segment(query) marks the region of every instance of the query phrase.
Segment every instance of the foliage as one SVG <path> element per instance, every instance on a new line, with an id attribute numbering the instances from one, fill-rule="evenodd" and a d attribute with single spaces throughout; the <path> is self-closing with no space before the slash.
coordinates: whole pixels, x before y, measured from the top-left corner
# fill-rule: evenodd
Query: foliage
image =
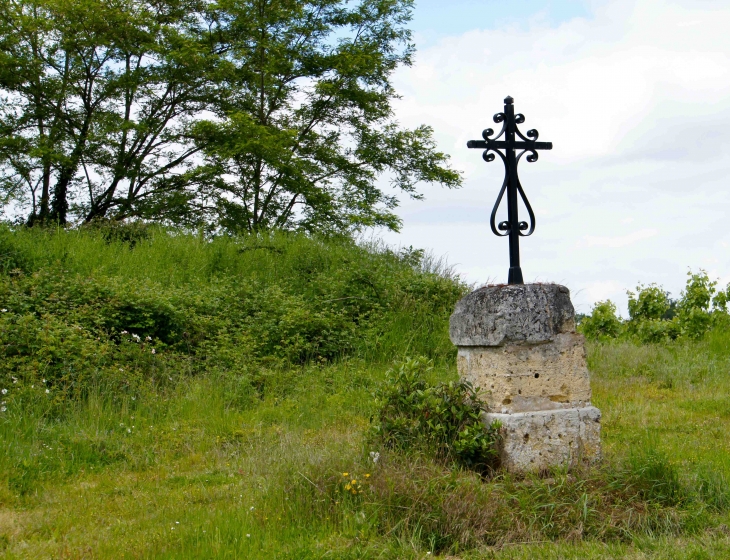
<path id="1" fill-rule="evenodd" d="M 468 402 L 471 394 L 456 382 L 455 353 L 447 335 L 448 316 L 466 287 L 429 256 L 411 248 L 399 251 L 342 240 L 278 234 L 213 239 L 150 227 L 139 235 L 98 225 L 78 230 L 0 229 L 0 509 L 0 553 L 11 558 L 68 557 L 118 558 L 120 549 L 132 557 L 231 558 L 422 558 L 436 556 L 518 558 L 728 557 L 727 520 L 730 509 L 730 457 L 724 444 L 730 423 L 727 407 L 730 390 L 730 331 L 719 328 L 713 302 L 711 329 L 698 339 L 680 334 L 672 344 L 639 344 L 635 337 L 586 345 L 594 403 L 602 410 L 603 463 L 597 467 L 519 476 L 498 472 L 477 472 L 433 453 L 448 446 L 414 449 L 407 430 L 400 433 L 410 452 L 371 436 L 372 393 L 388 394 L 402 367 L 411 378 L 409 392 L 398 391 L 391 410 L 407 429 L 426 429 L 399 399 L 405 394 L 437 411 L 447 433 L 455 416 L 443 400 Z M 394 358 L 423 354 L 434 361 L 414 360 L 391 367 Z M 333 344 L 323 326 L 346 333 Z M 413 387 L 424 387 L 431 400 L 422 401 Z M 469 436 L 465 448 L 480 449 Z"/>
<path id="2" fill-rule="evenodd" d="M 0 249 L 6 256 L 6 273 L 0 276 L 0 379 L 35 383 L 44 378 L 59 398 L 81 397 L 98 381 L 126 393 L 148 384 L 165 384 L 172 373 L 196 373 L 213 368 L 222 373 L 235 373 L 257 362 L 274 366 L 329 361 L 349 356 L 363 356 L 375 361 L 388 360 L 411 348 L 442 362 L 453 353 L 444 323 L 457 299 L 464 293 L 465 285 L 445 274 L 424 271 L 416 261 L 384 248 L 364 248 L 348 240 L 322 242 L 299 235 L 206 240 L 175 231 L 95 226 L 73 232 L 30 229 L 0 229 Z"/>
<path id="3" fill-rule="evenodd" d="M 596 303 L 590 315 L 581 321 L 579 328 L 589 340 L 601 340 L 626 337 L 640 341 L 657 343 L 682 338 L 699 338 L 715 327 L 726 328 L 730 325 L 730 317 L 728 313 L 727 304 L 730 285 L 723 291 L 717 292 L 716 288 L 717 282 L 710 279 L 705 271 L 701 270 L 697 274 L 689 271 L 686 285 L 678 300 L 671 299 L 670 294 L 654 283 L 647 286 L 639 285 L 635 291 L 628 291 L 629 320 L 622 321 L 617 317 L 615 304 L 609 301 Z"/>
<path id="4" fill-rule="evenodd" d="M 621 320 L 617 317 L 615 304 L 609 300 L 601 302 L 597 302 L 594 306 L 590 315 L 582 318 L 579 325 L 580 331 L 590 340 L 598 340 L 606 338 L 614 338 L 618 336 L 621 329 Z"/>
<path id="5" fill-rule="evenodd" d="M 190 140 L 190 119 L 207 106 L 213 89 L 210 74 L 215 66 L 214 48 L 206 38 L 201 2 L 184 0 L 110 2 L 106 0 L 1 0 L 0 39 L 3 55 L 0 59 L 0 91 L 5 101 L 0 112 L 0 125 L 4 131 L 0 157 L 0 187 L 3 193 L 28 208 L 28 223 L 64 223 L 71 219 L 87 220 L 112 215 L 118 219 L 140 214 L 142 207 L 153 205 L 160 197 L 170 196 L 169 181 L 185 170 L 197 149 Z"/>
<path id="6" fill-rule="evenodd" d="M 386 373 L 386 382 L 376 393 L 377 412 L 371 421 L 374 440 L 387 447 L 406 451 L 424 449 L 439 457 L 449 459 L 466 466 L 482 470 L 494 464 L 499 425 L 495 423 L 488 427 L 482 422 L 482 414 L 485 410 L 477 392 L 465 381 L 453 381 L 429 384 L 424 377 L 432 368 L 432 362 L 422 357 L 402 361 Z"/>
<path id="7" fill-rule="evenodd" d="M 458 187 L 461 176 L 447 166 L 447 156 L 436 149 L 431 128 L 402 129 L 393 118 L 392 101 L 398 97 L 390 80 L 397 67 L 410 64 L 413 50 L 407 27 L 413 4 L 408 0 L 273 0 L 226 0 L 214 3 L 195 0 L 125 0 L 0 0 L 0 97 L 0 196 L 5 208 L 24 207 L 28 224 L 135 218 L 236 233 L 277 228 L 343 232 L 371 224 L 397 229 L 399 221 L 393 212 L 399 200 L 378 187 L 380 177 L 387 177 L 398 191 L 417 198 L 419 181 Z"/>
<path id="8" fill-rule="evenodd" d="M 174 382 L 135 394 L 91 390 L 88 399 L 68 402 L 63 416 L 49 415 L 45 389 L 21 382 L 7 386 L 0 422 L 0 488 L 2 553 L 12 558 L 55 556 L 117 558 L 120 550 L 137 557 L 240 558 L 316 557 L 328 550 L 333 558 L 404 558 L 412 560 L 438 556 L 505 559 L 560 558 L 724 558 L 730 551 L 725 529 L 730 503 L 730 458 L 723 446 L 730 420 L 726 412 L 730 350 L 728 333 L 715 330 L 699 341 L 681 337 L 672 346 L 626 342 L 587 344 L 594 402 L 602 409 L 604 462 L 592 470 L 555 470 L 541 475 L 513 476 L 499 472 L 486 476 L 425 455 L 375 447 L 366 437 L 373 392 L 389 366 L 357 359 L 276 369 L 257 364 L 247 371 L 219 373 L 212 362 L 196 376 L 174 376 Z M 436 365 L 427 375 L 433 382 L 456 380 L 454 363 Z M 109 531 L 109 518 L 124 526 L 122 531 Z M 263 388 L 251 393 L 252 378 Z"/>

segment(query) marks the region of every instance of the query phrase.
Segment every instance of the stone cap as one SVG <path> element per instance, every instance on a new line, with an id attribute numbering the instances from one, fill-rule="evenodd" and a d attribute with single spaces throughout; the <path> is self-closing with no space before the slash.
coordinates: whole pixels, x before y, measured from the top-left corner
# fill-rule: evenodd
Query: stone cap
<path id="1" fill-rule="evenodd" d="M 468 294 L 457 303 L 454 312 L 450 318 L 450 339 L 457 346 L 499 346 L 509 343 L 525 343 L 530 344 L 551 341 L 557 334 L 575 331 L 574 309 L 571 302 L 568 288 L 557 284 L 524 284 L 520 285 L 493 285 L 480 288 Z"/>

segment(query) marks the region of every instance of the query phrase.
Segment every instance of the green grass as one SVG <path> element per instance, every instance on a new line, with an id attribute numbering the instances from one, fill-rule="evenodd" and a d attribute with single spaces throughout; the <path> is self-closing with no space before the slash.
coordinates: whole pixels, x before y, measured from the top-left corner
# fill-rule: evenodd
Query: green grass
<path id="1" fill-rule="evenodd" d="M 6 264 L 0 303 L 3 310 L 1 387 L 9 389 L 0 419 L 0 557 L 9 558 L 515 558 L 730 558 L 730 411 L 730 333 L 715 332 L 698 341 L 675 342 L 670 345 L 590 344 L 588 350 L 595 404 L 603 411 L 604 464 L 595 469 L 520 478 L 499 473 L 488 479 L 420 455 L 405 456 L 373 447 L 367 436 L 375 389 L 394 359 L 430 348 L 434 380 L 456 379 L 452 352 L 444 340 L 446 317 L 462 287 L 419 266 L 413 256 L 362 249 L 343 241 L 327 243 L 295 238 L 202 241 L 198 238 L 155 231 L 134 246 L 87 232 L 52 233 L 5 232 L 0 249 Z M 309 317 L 353 287 L 369 306 L 327 308 L 343 326 L 357 333 L 337 355 L 322 353 L 321 333 L 308 328 Z M 264 328 L 244 321 L 256 295 L 239 287 L 256 277 L 262 290 L 277 289 L 290 314 L 305 314 L 280 337 L 285 316 Z M 137 321 L 140 335 L 154 337 L 147 346 L 120 337 L 121 321 Z M 342 490 L 354 477 L 365 490 L 356 496 Z M 261 345 L 250 333 L 277 338 L 279 347 Z M 240 250 L 259 243 L 276 249 Z M 382 453 L 376 465 L 369 457 L 370 450 Z M 307 358 L 289 349 L 306 348 Z"/>

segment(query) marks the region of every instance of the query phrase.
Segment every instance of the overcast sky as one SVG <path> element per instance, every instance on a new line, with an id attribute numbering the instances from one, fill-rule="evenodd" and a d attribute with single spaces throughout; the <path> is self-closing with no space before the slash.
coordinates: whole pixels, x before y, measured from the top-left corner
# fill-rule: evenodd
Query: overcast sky
<path id="1" fill-rule="evenodd" d="M 492 115 L 502 110 L 504 97 L 512 95 L 517 111 L 527 116 L 521 130 L 538 129 L 541 140 L 554 142 L 553 151 L 542 151 L 537 163 L 520 163 L 520 179 L 538 219 L 535 234 L 521 240 L 522 265 L 525 281 L 557 281 L 570 287 L 576 311 L 587 312 L 595 301 L 611 298 L 625 314 L 627 290 L 641 283 L 657 282 L 677 296 L 684 285 L 687 270 L 704 268 L 724 285 L 730 281 L 730 188 L 730 152 L 730 1 L 707 0 L 556 0 L 507 2 L 490 0 L 416 0 L 413 27 L 417 49 L 414 66 L 398 71 L 394 82 L 403 99 L 397 104 L 397 118 L 405 126 L 432 125 L 441 150 L 451 154 L 453 166 L 464 172 L 464 188 L 450 191 L 433 186 L 423 189 L 427 201 L 404 201 L 399 212 L 405 224 L 400 234 L 383 233 L 387 243 L 428 249 L 447 258 L 468 282 L 507 281 L 508 240 L 493 236 L 487 223 L 504 174 L 500 159 L 488 164 L 481 159 L 481 150 L 467 150 L 466 140 L 480 138 L 482 129 L 494 126 Z"/>

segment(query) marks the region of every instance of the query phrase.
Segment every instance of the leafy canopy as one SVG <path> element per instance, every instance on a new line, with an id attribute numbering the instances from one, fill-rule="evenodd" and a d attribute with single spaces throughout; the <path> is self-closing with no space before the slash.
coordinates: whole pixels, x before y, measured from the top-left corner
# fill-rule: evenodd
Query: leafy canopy
<path id="1" fill-rule="evenodd" d="M 376 225 L 397 229 L 398 192 L 417 197 L 419 181 L 458 187 L 461 175 L 448 167 L 448 157 L 437 150 L 430 127 L 402 128 L 394 118 L 393 103 L 398 97 L 391 82 L 393 71 L 412 62 L 413 49 L 407 24 L 411 16 L 412 0 L 222 0 L 214 3 L 195 0 L 0 0 L 0 95 L 4 99 L 0 113 L 0 189 L 6 203 L 25 209 L 28 223 L 136 218 L 237 232 L 281 228 L 315 231 L 344 231 Z"/>

